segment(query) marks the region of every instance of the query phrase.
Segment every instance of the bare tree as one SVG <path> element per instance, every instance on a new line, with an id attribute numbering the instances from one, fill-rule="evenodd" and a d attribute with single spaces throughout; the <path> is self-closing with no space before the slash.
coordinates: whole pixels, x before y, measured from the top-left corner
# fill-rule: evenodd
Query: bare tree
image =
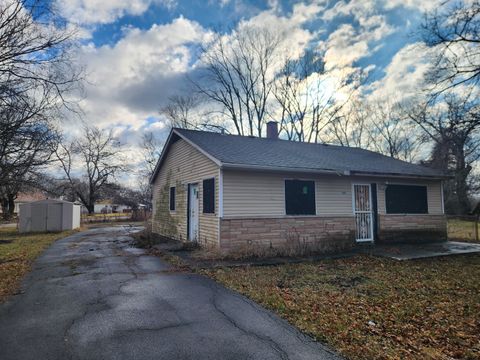
<path id="1" fill-rule="evenodd" d="M 142 135 L 141 144 L 140 144 L 142 151 L 144 165 L 142 170 L 143 176 L 149 178 L 152 176 L 161 153 L 162 145 L 160 141 L 156 138 L 152 132 L 147 132 Z"/>
<path id="2" fill-rule="evenodd" d="M 81 76 L 81 69 L 77 68 L 71 56 L 72 47 L 76 44 L 75 33 L 67 28 L 65 22 L 51 10 L 48 2 L 37 0 L 30 1 L 22 0 L 5 0 L 0 3 L 0 98 L 9 97 L 13 92 L 17 95 L 28 93 L 35 91 L 37 96 L 47 94 L 63 105 L 71 105 L 65 98 L 65 93 L 79 87 Z"/>
<path id="3" fill-rule="evenodd" d="M 280 37 L 268 30 L 254 27 L 246 27 L 236 31 L 228 36 L 219 34 L 209 46 L 203 49 L 203 53 L 201 58 L 202 66 L 200 80 L 192 80 L 198 91 L 202 95 L 208 100 L 219 106 L 221 114 L 231 121 L 236 133 L 240 135 L 255 135 L 261 137 L 263 128 L 268 111 L 269 100 L 273 89 L 273 84 L 275 63 L 278 58 L 278 49 L 280 41 Z"/>
<path id="4" fill-rule="evenodd" d="M 420 133 L 418 127 L 412 124 L 402 104 L 396 103 L 391 104 L 387 102 L 370 104 L 367 109 L 368 117 L 367 130 L 369 138 L 369 148 L 373 150 L 388 156 L 406 161 L 413 162 L 417 159 L 420 151 L 426 140 L 422 133 Z"/>
<path id="5" fill-rule="evenodd" d="M 346 79 L 342 79 L 333 83 L 333 79 L 328 77 L 322 57 L 318 53 L 308 52 L 298 59 L 287 58 L 282 69 L 277 75 L 274 90 L 275 99 L 280 106 L 280 128 L 286 135 L 287 139 L 291 140 L 311 142 L 319 142 L 322 131 L 337 117 L 346 102 L 338 100 L 335 95 L 346 86 Z"/>
<path id="6" fill-rule="evenodd" d="M 370 146 L 370 138 L 367 126 L 368 126 L 368 117 L 369 115 L 363 103 L 359 101 L 355 101 L 350 104 L 348 109 L 345 109 L 328 123 L 328 126 L 325 130 L 326 134 L 331 142 L 344 146 L 367 148 Z"/>
<path id="7" fill-rule="evenodd" d="M 161 153 L 162 144 L 155 137 L 152 132 L 143 134 L 140 146 L 141 146 L 143 158 L 142 165 L 139 174 L 138 180 L 142 201 L 142 203 L 151 209 L 152 203 L 152 188 L 150 184 L 150 180 L 153 175 L 156 165 Z"/>
<path id="8" fill-rule="evenodd" d="M 49 118 L 48 106 L 43 103 L 44 98 L 38 100 L 30 98 L 14 96 L 0 100 L 0 197 L 3 216 L 7 218 L 13 215 L 14 208 L 13 203 L 19 191 L 27 187 L 33 186 L 40 171 L 53 160 L 51 158 L 59 137 Z"/>
<path id="9" fill-rule="evenodd" d="M 195 118 L 195 109 L 199 103 L 198 97 L 194 95 L 174 95 L 169 98 L 167 105 L 161 108 L 160 113 L 166 116 L 170 123 L 169 125 L 172 127 L 188 129 L 194 129 L 198 127 L 198 123 Z"/>
<path id="10" fill-rule="evenodd" d="M 77 71 L 71 58 L 71 50 L 75 42 L 73 34 L 49 7 L 49 2 L 38 1 L 6 0 L 0 3 L 0 200 L 4 207 L 4 215 L 13 211 L 13 200 L 21 189 L 32 185 L 42 167 L 50 162 L 58 137 L 55 127 L 55 121 L 60 115 L 60 109 L 74 109 L 73 104 L 65 99 L 65 94 L 80 87 L 81 71 Z"/>
<path id="11" fill-rule="evenodd" d="M 69 184 L 73 192 L 87 209 L 89 213 L 94 213 L 94 204 L 100 198 L 102 190 L 122 172 L 127 170 L 120 149 L 120 144 L 113 136 L 111 131 L 103 131 L 98 128 L 91 126 L 85 126 L 82 137 L 73 141 L 68 144 L 62 144 L 56 152 L 57 158 Z M 77 172 L 82 175 L 75 176 Z"/>
<path id="12" fill-rule="evenodd" d="M 355 100 L 349 104 L 348 109 L 344 109 L 339 116 L 332 120 L 326 129 L 326 134 L 330 136 L 330 141 L 337 143 L 343 146 L 351 146 L 371 150 L 394 158 L 412 162 L 415 161 L 422 147 L 425 143 L 425 138 L 416 125 L 412 124 L 403 105 L 398 103 L 380 102 L 369 102 L 365 100 Z"/>
<path id="13" fill-rule="evenodd" d="M 435 50 L 435 57 L 430 71 L 427 75 L 428 81 L 434 85 L 433 94 L 437 95 L 444 91 L 462 84 L 477 84 L 480 78 L 480 4 L 478 0 L 472 1 L 445 1 L 442 5 L 426 15 L 422 28 L 424 42 Z"/>
<path id="14" fill-rule="evenodd" d="M 469 212 L 469 193 L 471 189 L 469 185 L 475 162 L 480 158 L 480 106 L 476 93 L 472 92 L 462 97 L 452 94 L 447 94 L 440 103 L 420 105 L 409 114 L 410 119 L 418 124 L 434 145 L 431 160 L 426 163 L 433 167 L 438 168 L 450 173 L 455 178 L 447 184 L 445 203 L 448 211 L 463 214 Z"/>

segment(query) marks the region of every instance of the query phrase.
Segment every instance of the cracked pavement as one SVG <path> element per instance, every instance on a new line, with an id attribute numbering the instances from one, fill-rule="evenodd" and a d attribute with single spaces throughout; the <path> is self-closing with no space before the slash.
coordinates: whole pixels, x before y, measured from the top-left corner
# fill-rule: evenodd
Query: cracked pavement
<path id="1" fill-rule="evenodd" d="M 170 265 L 159 258 L 146 254 L 143 250 L 130 247 L 129 229 L 122 226 L 93 229 L 72 235 L 56 242 L 35 262 L 33 270 L 26 278 L 19 293 L 0 306 L 0 356 L 1 360 L 14 359 L 239 359 L 342 359 L 328 348 L 304 335 L 277 316 L 244 297 L 225 288 L 212 280 L 197 274 L 173 271 Z"/>

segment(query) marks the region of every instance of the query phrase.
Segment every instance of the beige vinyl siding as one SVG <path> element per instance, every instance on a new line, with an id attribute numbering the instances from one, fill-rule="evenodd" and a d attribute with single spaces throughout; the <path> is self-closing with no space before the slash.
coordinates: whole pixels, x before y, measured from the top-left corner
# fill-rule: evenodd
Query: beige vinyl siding
<path id="1" fill-rule="evenodd" d="M 216 164 L 192 146 L 180 138 L 171 145 L 153 186 L 153 217 L 152 226 L 154 232 L 183 240 L 187 239 L 187 211 L 188 183 L 198 183 L 199 195 L 199 238 L 200 242 L 212 245 L 218 244 L 218 219 L 219 169 Z M 203 214 L 203 179 L 215 178 L 215 214 Z M 176 211 L 169 211 L 169 197 L 162 193 L 172 186 L 176 186 Z"/>
<path id="2" fill-rule="evenodd" d="M 241 172 L 223 170 L 223 205 L 224 217 L 237 216 L 282 216 L 285 214 L 284 193 L 284 181 L 283 177 L 273 174 L 263 174 L 243 171 Z"/>
<path id="3" fill-rule="evenodd" d="M 352 202 L 351 179 L 338 176 L 330 176 L 326 177 L 316 177 L 316 203 L 317 215 L 352 215 Z"/>
<path id="4" fill-rule="evenodd" d="M 379 214 L 385 214 L 385 187 L 387 183 L 398 183 L 427 185 L 429 214 L 442 214 L 441 195 L 441 188 L 440 181 L 428 182 L 417 180 L 410 180 L 370 177 L 352 177 L 333 175 L 320 175 L 285 173 L 252 172 L 242 171 L 223 170 L 223 205 L 225 218 L 246 217 L 272 217 L 285 216 L 285 207 L 284 184 L 285 179 L 294 179 L 315 180 L 316 216 L 325 216 L 352 215 L 352 183 L 377 183 L 377 194 L 378 210 Z"/>
<path id="5" fill-rule="evenodd" d="M 243 217 L 260 216 L 272 217 L 285 216 L 285 179 L 299 179 L 315 181 L 316 214 L 320 216 L 343 215 L 352 215 L 351 179 L 337 176 L 323 176 L 306 174 L 282 173 L 269 173 L 223 170 L 223 197 L 224 217 Z"/>
<path id="6" fill-rule="evenodd" d="M 441 184 L 440 182 L 436 182 L 434 183 L 430 183 L 427 190 L 428 192 L 428 203 L 429 213 L 432 214 L 443 214 L 442 201 L 442 189 Z"/>

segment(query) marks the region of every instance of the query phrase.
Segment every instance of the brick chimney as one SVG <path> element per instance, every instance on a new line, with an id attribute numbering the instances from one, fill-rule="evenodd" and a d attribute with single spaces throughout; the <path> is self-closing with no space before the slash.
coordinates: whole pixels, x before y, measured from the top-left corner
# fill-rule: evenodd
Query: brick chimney
<path id="1" fill-rule="evenodd" d="M 270 121 L 268 122 L 267 123 L 267 138 L 272 139 L 278 139 L 278 122 L 274 121 Z"/>

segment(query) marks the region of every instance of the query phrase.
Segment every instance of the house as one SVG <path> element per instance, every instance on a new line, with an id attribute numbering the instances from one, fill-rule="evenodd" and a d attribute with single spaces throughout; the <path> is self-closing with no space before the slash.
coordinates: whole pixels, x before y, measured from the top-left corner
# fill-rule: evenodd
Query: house
<path id="1" fill-rule="evenodd" d="M 111 213 L 129 213 L 133 210 L 130 206 L 122 204 L 114 204 L 113 200 L 105 199 L 107 200 L 102 200 L 94 204 L 94 213 L 106 214 Z"/>
<path id="2" fill-rule="evenodd" d="M 446 219 L 443 208 L 442 183 L 446 176 L 436 170 L 398 160 L 367 150 L 323 144 L 303 143 L 278 139 L 277 122 L 268 122 L 266 138 L 248 137 L 174 128 L 170 133 L 151 179 L 153 187 L 153 208 L 152 227 L 154 233 L 182 240 L 195 241 L 227 251 L 242 249 L 251 246 L 283 247 L 296 243 L 313 245 L 326 250 L 349 248 L 365 242 L 418 242 L 446 240 Z"/>
<path id="3" fill-rule="evenodd" d="M 14 202 L 14 214 L 18 214 L 20 205 L 31 202 L 35 201 L 44 200 L 48 199 L 48 198 L 43 192 L 38 190 L 33 190 L 35 191 L 27 192 L 23 192 L 18 194 Z M 0 213 L 2 213 L 2 209 L 0 207 Z"/>

